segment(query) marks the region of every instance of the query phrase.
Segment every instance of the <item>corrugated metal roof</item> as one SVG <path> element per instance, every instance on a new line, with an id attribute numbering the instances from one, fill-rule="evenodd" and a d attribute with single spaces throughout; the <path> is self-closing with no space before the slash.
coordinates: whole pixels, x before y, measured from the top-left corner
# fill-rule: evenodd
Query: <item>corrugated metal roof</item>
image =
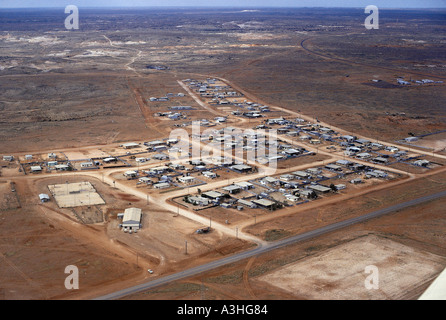
<path id="1" fill-rule="evenodd" d="M 123 220 L 123 224 L 135 222 L 139 223 L 141 220 L 142 210 L 138 208 L 128 208 L 126 209 L 125 210 Z"/>

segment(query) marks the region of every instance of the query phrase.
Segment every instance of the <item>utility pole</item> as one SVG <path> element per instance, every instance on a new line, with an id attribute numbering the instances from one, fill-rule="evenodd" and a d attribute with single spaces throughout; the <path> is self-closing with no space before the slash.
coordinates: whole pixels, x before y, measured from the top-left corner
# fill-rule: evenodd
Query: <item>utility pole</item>
<path id="1" fill-rule="evenodd" d="M 188 254 L 187 251 L 187 239 L 185 242 L 185 254 L 187 255 Z"/>

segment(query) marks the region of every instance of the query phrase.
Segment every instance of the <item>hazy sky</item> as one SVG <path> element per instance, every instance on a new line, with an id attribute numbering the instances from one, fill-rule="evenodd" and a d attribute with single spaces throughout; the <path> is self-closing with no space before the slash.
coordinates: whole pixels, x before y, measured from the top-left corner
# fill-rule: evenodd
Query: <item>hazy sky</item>
<path id="1" fill-rule="evenodd" d="M 446 8 L 446 0 L 369 0 L 365 1 L 361 0 L 235 0 L 138 0 L 45 0 L 0 0 L 0 8 L 23 8 L 46 7 L 65 7 L 68 5 L 75 5 L 79 7 L 104 7 L 102 6 L 115 7 L 146 6 L 176 6 L 180 7 L 193 6 L 217 6 L 250 7 L 365 7 L 368 5 L 375 5 L 379 8 Z"/>

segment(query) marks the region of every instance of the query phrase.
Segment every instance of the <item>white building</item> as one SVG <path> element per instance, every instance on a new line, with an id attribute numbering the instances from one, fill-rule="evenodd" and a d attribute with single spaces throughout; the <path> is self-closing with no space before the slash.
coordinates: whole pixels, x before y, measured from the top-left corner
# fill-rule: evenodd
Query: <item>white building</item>
<path id="1" fill-rule="evenodd" d="M 45 202 L 50 201 L 50 198 L 48 194 L 42 194 L 44 193 L 40 194 L 39 193 L 39 198 L 42 203 Z"/>
<path id="2" fill-rule="evenodd" d="M 178 179 L 181 183 L 188 184 L 193 183 L 195 181 L 195 177 L 189 176 L 183 176 L 185 177 L 181 177 Z"/>
<path id="3" fill-rule="evenodd" d="M 81 168 L 84 168 L 93 167 L 94 163 L 93 165 L 93 162 L 84 162 L 80 164 Z"/>
<path id="4" fill-rule="evenodd" d="M 132 170 L 128 171 L 127 170 L 124 174 L 125 177 L 129 178 L 133 178 L 137 176 L 137 172 Z"/>
<path id="5" fill-rule="evenodd" d="M 125 210 L 123 217 L 122 226 L 125 231 L 126 227 L 129 230 L 139 230 L 141 227 L 141 222 L 142 210 L 138 208 L 129 208 Z"/>
<path id="6" fill-rule="evenodd" d="M 211 171 L 205 171 L 201 173 L 203 174 L 202 175 L 206 177 L 207 178 L 213 179 L 217 177 L 217 174 Z"/>
<path id="7" fill-rule="evenodd" d="M 42 171 L 42 167 L 40 166 L 31 166 L 30 168 L 30 172 L 33 173 L 40 172 Z"/>

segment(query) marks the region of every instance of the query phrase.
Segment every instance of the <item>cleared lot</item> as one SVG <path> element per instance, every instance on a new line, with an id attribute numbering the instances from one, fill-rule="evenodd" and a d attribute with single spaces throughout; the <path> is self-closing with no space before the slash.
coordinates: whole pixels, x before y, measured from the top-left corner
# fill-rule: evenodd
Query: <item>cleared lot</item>
<path id="1" fill-rule="evenodd" d="M 98 205 L 105 204 L 105 202 L 102 198 L 96 191 L 90 182 L 80 182 L 76 183 L 69 183 L 53 185 L 49 185 L 48 188 L 54 197 L 57 203 L 60 208 L 66 208 L 82 206 Z"/>
<path id="2" fill-rule="evenodd" d="M 446 260 L 442 257 L 406 246 L 391 240 L 373 235 L 369 235 L 338 246 L 307 259 L 289 264 L 258 279 L 285 290 L 297 296 L 320 300 L 331 299 L 397 299 L 404 294 L 433 279 L 444 267 Z M 372 273 L 365 271 L 367 266 L 376 266 L 378 279 L 378 289 L 366 289 L 365 282 Z"/>

